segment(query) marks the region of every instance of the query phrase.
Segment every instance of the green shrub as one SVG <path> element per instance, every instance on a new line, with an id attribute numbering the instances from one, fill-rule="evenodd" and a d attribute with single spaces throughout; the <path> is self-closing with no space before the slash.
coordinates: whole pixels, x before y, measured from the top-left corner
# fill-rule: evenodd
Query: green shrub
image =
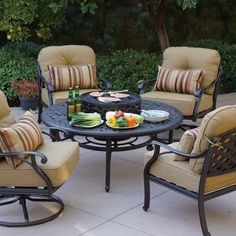
<path id="1" fill-rule="evenodd" d="M 101 77 L 110 81 L 113 86 L 112 90 L 120 90 L 127 89 L 131 92 L 138 92 L 137 87 L 137 82 L 143 80 L 156 77 L 158 69 L 158 65 L 161 61 L 161 56 L 153 53 L 149 53 L 142 51 L 136 51 L 131 49 L 123 50 L 112 51 L 109 55 L 105 56 L 98 56 L 97 61 L 97 67 Z"/>
<path id="2" fill-rule="evenodd" d="M 223 69 L 223 73 L 222 78 L 220 92 L 225 93 L 232 92 L 236 92 L 236 45 L 230 45 L 221 41 L 213 39 L 206 39 L 208 40 L 204 40 L 189 42 L 186 43 L 187 46 L 199 47 L 216 49 L 219 53 L 221 57 L 221 65 Z"/>
<path id="3" fill-rule="evenodd" d="M 32 43 L 18 43 L 14 44 L 10 44 L 6 45 L 0 49 L 0 88 L 6 95 L 9 100 L 15 99 L 16 96 L 12 89 L 11 90 L 10 84 L 12 80 L 30 79 L 37 78 L 37 73 L 36 60 L 39 50 L 43 47 Z"/>

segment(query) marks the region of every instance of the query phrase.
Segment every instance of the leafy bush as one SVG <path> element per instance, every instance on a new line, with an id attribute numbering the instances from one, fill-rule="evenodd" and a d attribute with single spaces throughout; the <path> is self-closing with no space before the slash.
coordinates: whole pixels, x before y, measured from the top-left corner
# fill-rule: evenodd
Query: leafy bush
<path id="1" fill-rule="evenodd" d="M 219 91 L 223 93 L 232 92 L 236 92 L 236 45 L 230 45 L 221 41 L 213 39 L 208 39 L 206 40 L 194 41 L 185 43 L 188 46 L 199 47 L 216 49 L 219 53 L 221 57 L 221 65 L 223 69 L 223 72 L 221 84 L 221 91 Z"/>
<path id="2" fill-rule="evenodd" d="M 127 89 L 131 92 L 137 92 L 137 82 L 150 78 L 156 77 L 158 69 L 158 65 L 161 61 L 161 55 L 153 54 L 142 51 L 136 51 L 131 49 L 123 50 L 112 51 L 109 55 L 105 56 L 99 56 L 97 59 L 97 67 L 101 77 L 110 81 L 113 86 L 113 90 L 120 90 Z"/>
<path id="3" fill-rule="evenodd" d="M 6 45 L 0 49 L 0 88 L 6 95 L 9 100 L 15 99 L 16 95 L 12 89 L 10 85 L 12 80 L 33 79 L 37 77 L 37 73 L 36 60 L 38 53 L 42 46 L 37 45 L 32 43 L 20 43 L 16 44 L 10 44 Z"/>

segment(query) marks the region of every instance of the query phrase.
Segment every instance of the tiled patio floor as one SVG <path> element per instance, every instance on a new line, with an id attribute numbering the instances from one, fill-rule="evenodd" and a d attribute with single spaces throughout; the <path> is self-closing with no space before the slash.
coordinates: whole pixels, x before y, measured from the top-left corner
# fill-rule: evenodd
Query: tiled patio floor
<path id="1" fill-rule="evenodd" d="M 16 236 L 40 236 L 44 235 L 53 236 L 77 236 L 81 235 L 88 236 L 175 236 L 200 236 L 201 232 L 197 209 L 197 203 L 193 200 L 155 184 L 151 184 L 151 191 L 152 197 L 150 209 L 147 213 L 142 210 L 143 202 L 143 182 L 142 178 L 143 164 L 143 156 L 146 151 L 144 148 L 134 151 L 114 153 L 112 158 L 111 190 L 108 194 L 104 190 L 105 161 L 103 152 L 97 152 L 81 149 L 81 159 L 79 164 L 71 178 L 56 194 L 65 201 L 65 209 L 63 214 L 58 218 L 48 223 L 32 227 L 18 228 L 12 228 L 0 227 L 0 235 Z M 231 236 L 235 235 L 236 225 L 236 192 L 210 201 L 206 203 L 206 210 L 209 229 L 213 236 Z M 1 207 L 0 215 L 1 219 L 11 214 L 16 215 L 21 213 L 18 204 L 10 207 Z M 220 95 L 218 101 L 218 106 L 229 104 L 236 104 L 236 94 Z M 33 215 L 39 215 L 41 211 L 40 206 L 32 209 Z M 14 112 L 18 118 L 22 113 L 21 108 L 13 108 Z"/>

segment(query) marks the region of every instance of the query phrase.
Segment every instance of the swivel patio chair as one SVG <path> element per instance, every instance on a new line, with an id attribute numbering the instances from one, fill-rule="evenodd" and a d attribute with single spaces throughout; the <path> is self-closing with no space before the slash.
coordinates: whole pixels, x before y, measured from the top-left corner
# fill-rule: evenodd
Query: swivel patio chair
<path id="1" fill-rule="evenodd" d="M 186 130 L 179 143 L 173 143 L 168 145 L 158 142 L 154 143 L 154 150 L 149 152 L 145 156 L 144 181 L 145 197 L 143 210 L 147 211 L 150 204 L 150 181 L 154 182 L 181 193 L 198 201 L 198 208 L 200 221 L 202 232 L 204 236 L 210 236 L 206 221 L 204 206 L 205 201 L 209 200 L 236 190 L 236 124 L 235 120 L 236 112 L 236 106 L 224 106 L 209 113 L 204 117 L 199 127 L 192 130 Z"/>
<path id="2" fill-rule="evenodd" d="M 216 105 L 217 95 L 221 75 L 220 62 L 220 56 L 216 50 L 202 48 L 182 47 L 170 47 L 165 50 L 163 56 L 163 62 L 161 67 L 159 67 L 157 78 L 147 80 L 138 84 L 140 94 L 143 99 L 148 99 L 158 101 L 175 107 L 181 111 L 185 119 L 195 122 L 209 112 L 215 109 Z M 151 83 L 155 84 L 152 91 L 146 92 L 146 90 Z"/>
<path id="3" fill-rule="evenodd" d="M 39 114 L 38 121 L 41 122 L 41 115 L 43 106 L 49 106 L 63 102 L 65 102 L 68 96 L 68 88 L 78 85 L 80 89 L 80 94 L 92 91 L 96 91 L 100 88 L 106 90 L 111 89 L 111 84 L 106 80 L 100 78 L 97 72 L 96 67 L 96 56 L 94 52 L 91 47 L 80 45 L 66 45 L 62 46 L 51 46 L 43 48 L 39 53 L 38 58 L 38 66 L 39 88 L 40 101 L 39 102 Z"/>
<path id="4" fill-rule="evenodd" d="M 58 190 L 69 178 L 79 161 L 79 147 L 77 142 L 62 142 L 50 134 L 50 136 L 54 142 L 44 143 L 44 139 L 39 127 L 32 114 L 28 111 L 16 122 L 8 106 L 6 98 L 2 91 L 0 91 L 0 170 L 0 208 L 16 202 L 19 202 L 22 207 L 24 219 L 14 220 L 6 219 L 6 215 L 2 216 L 0 211 L 1 220 L 4 217 L 4 221 L 0 220 L 0 225 L 4 226 L 13 227 L 30 226 L 47 222 L 54 219 L 62 213 L 64 208 L 63 201 L 53 193 Z M 45 211 L 43 216 L 39 214 L 38 218 L 34 217 L 28 213 L 26 204 L 28 201 L 32 202 L 31 207 L 34 202 L 40 209 L 44 208 L 47 212 L 45 217 Z M 8 213 L 8 217 L 15 219 L 16 215 L 12 216 Z M 48 204 L 43 207 L 44 203 Z"/>

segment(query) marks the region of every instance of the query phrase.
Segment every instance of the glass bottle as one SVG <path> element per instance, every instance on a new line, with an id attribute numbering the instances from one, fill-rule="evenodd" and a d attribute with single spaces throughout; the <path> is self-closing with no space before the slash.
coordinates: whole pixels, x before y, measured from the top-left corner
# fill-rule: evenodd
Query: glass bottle
<path id="1" fill-rule="evenodd" d="M 81 99 L 79 93 L 79 88 L 77 85 L 75 88 L 75 95 L 74 99 L 75 107 L 75 112 L 80 112 L 81 110 Z"/>
<path id="2" fill-rule="evenodd" d="M 75 111 L 75 103 L 73 97 L 73 89 L 71 86 L 69 89 L 69 95 L 67 101 L 67 119 L 70 121 Z"/>

